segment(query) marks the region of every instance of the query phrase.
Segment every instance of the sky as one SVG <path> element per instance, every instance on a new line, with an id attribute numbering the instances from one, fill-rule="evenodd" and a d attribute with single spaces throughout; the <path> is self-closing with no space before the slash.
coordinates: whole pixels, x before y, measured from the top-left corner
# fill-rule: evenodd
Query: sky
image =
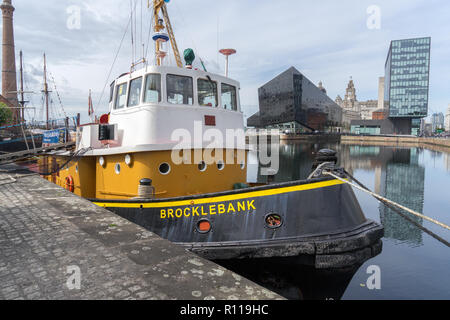
<path id="1" fill-rule="evenodd" d="M 168 9 L 180 52 L 187 48 L 193 48 L 197 57 L 195 65 L 199 66 L 199 57 L 203 60 L 208 71 L 223 74 L 225 61 L 217 50 L 223 48 L 236 48 L 237 54 L 230 57 L 230 76 L 241 83 L 241 103 L 247 117 L 258 110 L 258 88 L 293 65 L 314 83 L 322 82 L 333 101 L 339 93 L 343 97 L 350 77 L 354 80 L 359 101 L 378 98 L 378 78 L 384 75 L 384 65 L 391 40 L 428 36 L 432 37 L 430 81 L 429 113 L 445 112 L 450 103 L 450 22 L 450 1 L 446 0 L 351 0 L 323 0 L 319 1 L 297 0 L 171 0 Z M 151 15 L 146 6 L 148 0 L 40 0 L 13 0 L 16 54 L 18 63 L 19 50 L 23 50 L 26 89 L 36 93 L 25 95 L 32 108 L 26 112 L 27 118 L 43 119 L 42 86 L 43 53 L 46 52 L 52 100 L 51 117 L 73 116 L 79 111 L 84 121 L 88 119 L 88 92 L 92 89 L 94 107 L 98 115 L 108 112 L 109 83 L 121 74 L 130 70 L 133 55 L 131 28 L 136 49 L 136 60 L 145 54 Z M 134 24 L 129 24 L 131 7 L 135 8 Z M 147 57 L 153 59 L 153 44 L 150 42 Z"/>

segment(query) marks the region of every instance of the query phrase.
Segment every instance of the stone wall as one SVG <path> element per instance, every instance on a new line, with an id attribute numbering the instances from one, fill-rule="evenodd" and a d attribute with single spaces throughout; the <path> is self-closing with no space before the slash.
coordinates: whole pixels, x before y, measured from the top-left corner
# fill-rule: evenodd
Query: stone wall
<path id="1" fill-rule="evenodd" d="M 395 136 L 342 136 L 340 141 L 348 143 L 350 142 L 354 143 L 367 142 L 385 143 L 389 144 L 394 143 L 403 144 L 408 143 L 413 144 L 432 145 L 450 148 L 450 139 L 426 138 L 413 137 Z"/>

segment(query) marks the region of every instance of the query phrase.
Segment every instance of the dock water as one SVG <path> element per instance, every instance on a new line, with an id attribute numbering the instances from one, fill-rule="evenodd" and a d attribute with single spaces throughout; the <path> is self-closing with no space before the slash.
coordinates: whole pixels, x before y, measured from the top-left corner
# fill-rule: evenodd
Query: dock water
<path id="1" fill-rule="evenodd" d="M 43 179 L 38 175 L 16 165 L 0 165 L 0 299 L 184 299 L 188 300 L 221 299 L 282 299 L 282 297 L 210 261 L 203 259 L 160 237 Z"/>

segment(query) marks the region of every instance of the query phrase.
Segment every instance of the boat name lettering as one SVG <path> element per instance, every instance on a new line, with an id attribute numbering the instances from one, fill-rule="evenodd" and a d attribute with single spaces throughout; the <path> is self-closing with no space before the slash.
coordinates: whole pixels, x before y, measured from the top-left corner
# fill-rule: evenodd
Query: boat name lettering
<path id="1" fill-rule="evenodd" d="M 221 214 L 231 214 L 246 211 L 251 212 L 251 210 L 256 210 L 254 203 L 255 200 L 248 200 L 244 201 L 239 201 L 235 203 L 225 203 L 206 205 L 197 206 L 180 208 L 169 208 L 160 210 L 160 219 L 173 218 L 192 217 L 196 216 L 200 217 L 203 216 Z"/>

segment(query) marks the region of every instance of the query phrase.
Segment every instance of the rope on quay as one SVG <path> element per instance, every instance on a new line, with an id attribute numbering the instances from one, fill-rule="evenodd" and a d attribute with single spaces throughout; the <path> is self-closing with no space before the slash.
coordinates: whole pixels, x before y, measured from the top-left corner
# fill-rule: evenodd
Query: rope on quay
<path id="1" fill-rule="evenodd" d="M 450 230 L 450 226 L 447 225 L 427 216 L 421 214 L 390 200 L 379 195 L 373 192 L 366 188 L 364 188 L 348 181 L 328 171 L 327 172 L 323 172 L 323 174 L 329 175 L 337 179 L 354 187 L 355 188 L 367 193 L 368 193 L 380 201 L 384 202 L 397 207 L 403 210 L 421 218 L 431 222 L 440 226 L 448 230 Z M 346 173 L 347 175 L 352 178 L 347 172 Z M 357 180 L 353 178 L 353 180 L 355 180 L 356 181 Z"/>

